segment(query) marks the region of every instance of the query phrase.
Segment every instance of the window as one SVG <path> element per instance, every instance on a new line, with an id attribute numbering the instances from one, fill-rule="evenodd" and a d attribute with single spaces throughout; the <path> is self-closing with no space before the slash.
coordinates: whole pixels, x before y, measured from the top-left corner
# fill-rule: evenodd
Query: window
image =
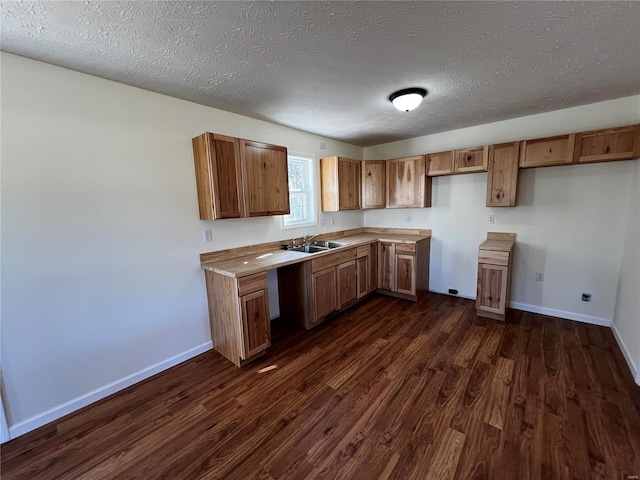
<path id="1" fill-rule="evenodd" d="M 290 204 L 290 214 L 283 216 L 283 228 L 292 228 L 317 224 L 316 215 L 316 210 L 314 194 L 314 182 L 313 178 L 314 168 L 313 162 L 314 158 L 301 155 L 288 155 L 288 173 Z"/>

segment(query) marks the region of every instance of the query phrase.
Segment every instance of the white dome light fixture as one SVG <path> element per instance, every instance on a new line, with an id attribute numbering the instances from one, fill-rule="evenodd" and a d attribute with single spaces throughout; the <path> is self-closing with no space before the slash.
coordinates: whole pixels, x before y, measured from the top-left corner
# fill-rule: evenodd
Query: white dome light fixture
<path id="1" fill-rule="evenodd" d="M 390 95 L 389 99 L 394 106 L 400 111 L 407 112 L 413 110 L 420 104 L 428 92 L 422 88 L 408 88 L 406 89 L 400 90 Z"/>

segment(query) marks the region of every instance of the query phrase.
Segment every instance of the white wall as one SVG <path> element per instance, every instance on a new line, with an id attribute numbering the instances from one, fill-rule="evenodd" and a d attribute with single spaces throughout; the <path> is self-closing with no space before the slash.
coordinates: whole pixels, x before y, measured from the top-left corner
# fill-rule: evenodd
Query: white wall
<path id="1" fill-rule="evenodd" d="M 447 292 L 449 288 L 456 288 L 461 296 L 476 297 L 477 247 L 486 237 L 486 231 L 507 231 L 517 233 L 514 274 L 512 285 L 512 305 L 517 308 L 607 325 L 613 318 L 626 221 L 626 207 L 630 201 L 632 172 L 637 161 L 556 167 L 521 170 L 518 187 L 518 206 L 513 208 L 485 208 L 486 173 L 433 178 L 433 208 L 405 210 L 402 215 L 390 210 L 374 210 L 365 212 L 365 226 L 428 227 L 432 230 L 430 286 L 433 291 Z M 364 159 L 383 159 L 557 134 L 603 127 L 629 124 L 640 121 L 640 95 L 627 98 L 416 138 L 368 148 L 364 152 Z M 581 303 L 581 292 L 592 293 L 592 303 Z M 544 283 L 535 281 L 535 272 L 544 272 Z M 488 225 L 487 216 L 496 214 L 496 225 Z"/>
<path id="2" fill-rule="evenodd" d="M 639 386 L 640 384 L 640 162 L 635 162 L 632 179 L 632 189 L 626 217 L 626 232 L 624 239 L 622 259 L 618 284 L 617 298 L 613 326 L 614 333 Z"/>
<path id="3" fill-rule="evenodd" d="M 2 368 L 11 433 L 14 437 L 210 347 L 205 288 L 198 255 L 202 252 L 282 239 L 322 229 L 281 230 L 281 217 L 212 221 L 199 221 L 191 140 L 205 130 L 288 146 L 289 150 L 321 157 L 328 152 L 361 159 L 362 149 L 329 139 L 270 124 L 7 54 L 1 53 L 2 267 Z M 362 212 L 334 214 L 336 225 L 321 230 L 328 231 L 362 226 Z M 203 244 L 202 229 L 213 229 L 214 243 Z M 327 143 L 327 151 L 319 150 L 320 141 Z"/>

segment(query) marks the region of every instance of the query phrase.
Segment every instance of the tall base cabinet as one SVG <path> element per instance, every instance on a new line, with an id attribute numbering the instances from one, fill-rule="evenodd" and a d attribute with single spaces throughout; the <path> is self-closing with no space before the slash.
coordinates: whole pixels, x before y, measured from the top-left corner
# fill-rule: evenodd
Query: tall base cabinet
<path id="1" fill-rule="evenodd" d="M 479 246 L 477 292 L 476 303 L 477 315 L 503 321 L 506 317 L 506 310 L 509 304 L 511 276 L 513 261 L 513 253 L 515 241 L 515 233 L 488 232 L 486 241 Z"/>

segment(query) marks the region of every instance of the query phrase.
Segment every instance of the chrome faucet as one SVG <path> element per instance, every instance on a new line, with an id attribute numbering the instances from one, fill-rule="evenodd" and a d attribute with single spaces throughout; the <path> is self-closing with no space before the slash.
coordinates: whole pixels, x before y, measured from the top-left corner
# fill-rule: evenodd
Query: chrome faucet
<path id="1" fill-rule="evenodd" d="M 304 246 L 308 246 L 310 240 L 318 236 L 320 234 L 316 234 L 314 235 L 304 235 L 303 238 L 303 244 Z"/>

